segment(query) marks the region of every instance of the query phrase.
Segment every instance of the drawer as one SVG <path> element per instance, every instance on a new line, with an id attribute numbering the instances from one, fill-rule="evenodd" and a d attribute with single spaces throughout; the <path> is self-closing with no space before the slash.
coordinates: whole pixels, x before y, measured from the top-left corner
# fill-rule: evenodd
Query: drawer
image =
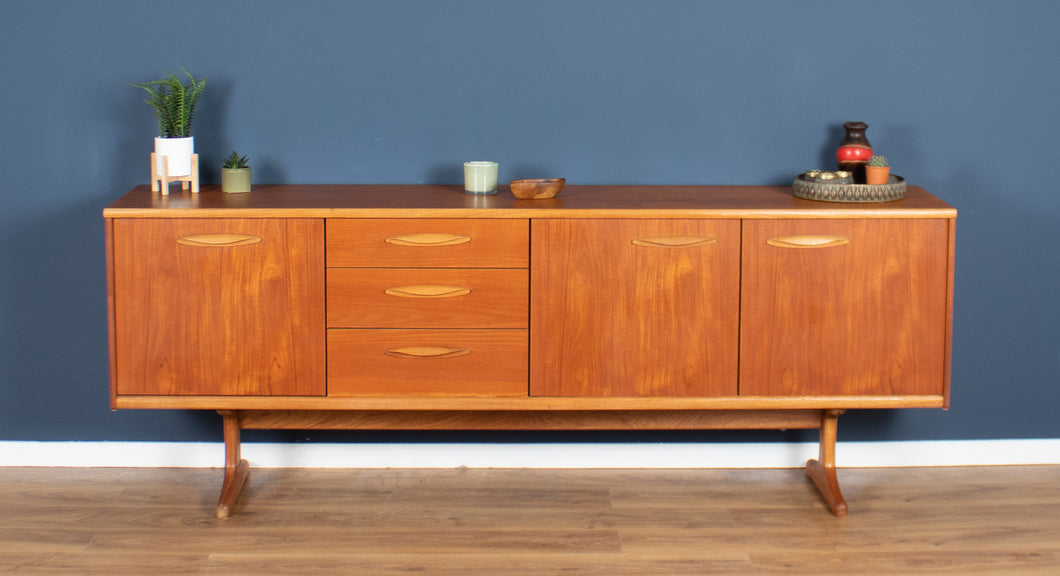
<path id="1" fill-rule="evenodd" d="M 422 219 L 327 219 L 326 224 L 327 267 L 418 267 L 441 268 L 527 268 L 529 257 L 529 220 L 489 219 Z"/>
<path id="2" fill-rule="evenodd" d="M 528 388 L 528 335 L 526 330 L 357 330 L 333 329 L 328 331 L 328 396 L 389 395 L 490 396 L 526 396 Z"/>
<path id="3" fill-rule="evenodd" d="M 528 327 L 528 271 L 516 269 L 428 269 L 334 268 L 327 271 L 327 327 L 362 328 L 499 328 L 524 329 Z"/>

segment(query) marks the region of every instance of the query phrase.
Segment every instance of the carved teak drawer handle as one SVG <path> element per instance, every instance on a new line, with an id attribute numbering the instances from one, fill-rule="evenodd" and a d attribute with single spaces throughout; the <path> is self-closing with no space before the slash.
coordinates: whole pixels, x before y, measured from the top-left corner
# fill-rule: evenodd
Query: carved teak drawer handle
<path id="1" fill-rule="evenodd" d="M 178 237 L 176 241 L 180 244 L 192 246 L 223 247 L 240 246 L 254 244 L 261 242 L 262 238 L 258 236 L 228 233 L 216 233 L 214 234 L 202 234 Z"/>
<path id="2" fill-rule="evenodd" d="M 387 356 L 404 359 L 445 359 L 458 357 L 470 354 L 470 349 L 466 348 L 453 348 L 429 346 L 423 346 L 421 347 L 408 347 L 402 348 L 388 349 L 383 353 Z"/>
<path id="3" fill-rule="evenodd" d="M 843 246 L 851 243 L 848 238 L 838 236 L 820 235 L 804 235 L 802 236 L 792 236 L 780 237 L 769 239 L 766 243 L 771 246 L 782 248 L 827 248 Z"/>
<path id="4" fill-rule="evenodd" d="M 387 237 L 385 240 L 386 243 L 402 246 L 448 246 L 466 243 L 471 241 L 472 237 L 446 233 L 414 233 Z"/>
<path id="5" fill-rule="evenodd" d="M 673 235 L 671 236 L 661 236 L 638 238 L 632 240 L 633 245 L 648 247 L 677 248 L 703 246 L 714 244 L 718 242 L 717 238 L 709 236 L 691 235 L 687 235 L 681 236 Z"/>
<path id="6" fill-rule="evenodd" d="M 468 288 L 464 287 L 437 285 L 410 285 L 406 286 L 395 287 L 385 290 L 385 294 L 393 296 L 409 298 L 444 298 L 455 297 L 465 295 L 472 291 Z"/>

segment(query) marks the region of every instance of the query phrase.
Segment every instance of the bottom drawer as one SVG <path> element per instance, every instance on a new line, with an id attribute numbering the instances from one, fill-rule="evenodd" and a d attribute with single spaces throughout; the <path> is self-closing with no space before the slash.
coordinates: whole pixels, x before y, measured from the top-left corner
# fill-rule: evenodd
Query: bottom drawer
<path id="1" fill-rule="evenodd" d="M 528 396 L 528 334 L 526 330 L 470 330 L 330 329 L 328 333 L 328 396 L 389 395 L 488 396 Z"/>

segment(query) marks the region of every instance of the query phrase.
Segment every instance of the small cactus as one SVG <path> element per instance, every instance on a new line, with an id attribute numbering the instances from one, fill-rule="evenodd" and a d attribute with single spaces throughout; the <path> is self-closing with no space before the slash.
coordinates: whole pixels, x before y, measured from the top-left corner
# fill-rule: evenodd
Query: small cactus
<path id="1" fill-rule="evenodd" d="M 888 162 L 885 156 L 879 155 L 873 155 L 868 162 L 868 166 L 879 167 L 885 167 L 889 166 Z"/>

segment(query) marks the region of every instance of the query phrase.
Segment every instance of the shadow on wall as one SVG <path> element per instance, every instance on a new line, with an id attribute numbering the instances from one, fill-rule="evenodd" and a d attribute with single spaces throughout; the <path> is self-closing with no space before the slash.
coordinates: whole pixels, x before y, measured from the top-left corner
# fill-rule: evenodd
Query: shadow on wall
<path id="1" fill-rule="evenodd" d="M 426 184 L 438 184 L 442 185 L 451 184 L 463 184 L 464 180 L 463 169 L 463 161 L 455 162 L 451 165 L 447 164 L 434 166 L 429 171 L 429 180 Z"/>

